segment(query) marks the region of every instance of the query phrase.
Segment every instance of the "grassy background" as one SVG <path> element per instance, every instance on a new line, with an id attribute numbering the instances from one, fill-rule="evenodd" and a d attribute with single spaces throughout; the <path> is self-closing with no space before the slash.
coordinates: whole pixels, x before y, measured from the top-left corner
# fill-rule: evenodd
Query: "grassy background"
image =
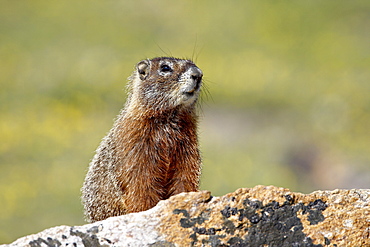
<path id="1" fill-rule="evenodd" d="M 125 101 L 125 83 L 135 64 L 142 59 L 165 55 L 193 58 L 204 73 L 206 86 L 210 93 L 202 95 L 200 139 L 204 162 L 201 188 L 211 190 L 215 196 L 234 191 L 237 187 L 251 187 L 258 184 L 284 186 L 296 191 L 308 192 L 318 189 L 349 188 L 370 188 L 369 148 L 370 100 L 369 93 L 370 39 L 368 29 L 370 22 L 368 1 L 193 1 L 45 1 L 2 1 L 0 10 L 0 243 L 8 243 L 19 237 L 57 225 L 75 225 L 84 223 L 80 198 L 80 190 L 88 164 L 101 139 L 112 126 L 113 119 Z"/>

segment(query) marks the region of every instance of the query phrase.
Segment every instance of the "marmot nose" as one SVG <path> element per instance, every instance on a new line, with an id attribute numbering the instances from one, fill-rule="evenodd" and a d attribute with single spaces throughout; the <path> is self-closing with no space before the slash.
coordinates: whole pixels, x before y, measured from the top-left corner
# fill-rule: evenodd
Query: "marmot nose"
<path id="1" fill-rule="evenodd" d="M 198 87 L 200 83 L 203 75 L 202 71 L 198 68 L 194 66 L 190 68 L 190 78 L 196 82 L 196 83 Z"/>

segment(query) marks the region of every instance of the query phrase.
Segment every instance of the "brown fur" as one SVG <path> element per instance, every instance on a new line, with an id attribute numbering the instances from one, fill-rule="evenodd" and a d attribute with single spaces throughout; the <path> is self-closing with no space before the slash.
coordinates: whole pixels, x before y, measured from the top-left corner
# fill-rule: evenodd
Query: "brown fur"
<path id="1" fill-rule="evenodd" d="M 93 222 L 110 217 L 150 209 L 160 201 L 178 193 L 198 190 L 201 160 L 198 148 L 197 131 L 197 118 L 195 106 L 200 89 L 202 73 L 191 61 L 172 58 L 156 58 L 151 60 L 145 60 L 139 63 L 128 84 L 129 94 L 125 107 L 121 112 L 111 130 L 101 143 L 90 165 L 82 190 L 85 213 L 89 221 Z M 165 74 L 163 64 L 171 66 L 173 72 Z"/>

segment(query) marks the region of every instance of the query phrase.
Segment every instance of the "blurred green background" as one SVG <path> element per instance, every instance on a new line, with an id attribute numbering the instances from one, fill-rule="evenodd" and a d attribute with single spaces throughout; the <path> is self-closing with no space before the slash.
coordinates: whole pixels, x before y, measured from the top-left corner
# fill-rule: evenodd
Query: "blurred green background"
<path id="1" fill-rule="evenodd" d="M 201 188 L 212 191 L 213 195 L 219 196 L 241 187 L 252 187 L 258 184 L 281 186 L 306 193 L 319 189 L 350 188 L 370 188 L 370 132 L 369 68 L 370 64 L 369 1 L 173 1 L 43 1 L 1 1 L 0 18 L 0 243 L 8 243 L 19 237 L 58 225 L 75 225 L 84 223 L 80 195 L 80 189 L 90 160 L 101 139 L 108 131 L 125 100 L 125 84 L 136 63 L 142 59 L 166 55 L 193 58 L 204 73 L 205 86 L 210 93 L 203 92 L 201 102 L 200 142 L 204 161 Z"/>

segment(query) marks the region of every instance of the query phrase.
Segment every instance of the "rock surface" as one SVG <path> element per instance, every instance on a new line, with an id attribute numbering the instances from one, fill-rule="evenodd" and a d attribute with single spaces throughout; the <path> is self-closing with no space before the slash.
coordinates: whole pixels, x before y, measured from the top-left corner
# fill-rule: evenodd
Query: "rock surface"
<path id="1" fill-rule="evenodd" d="M 337 190 L 331 191 L 317 191 L 307 195 L 293 192 L 287 189 L 270 186 L 257 186 L 253 188 L 238 189 L 234 192 L 221 197 L 213 197 L 206 191 L 179 194 L 159 203 L 153 208 L 148 211 L 110 218 L 106 220 L 81 226 L 60 226 L 48 229 L 36 234 L 21 238 L 6 246 L 290 246 L 370 246 L 370 189 Z"/>

